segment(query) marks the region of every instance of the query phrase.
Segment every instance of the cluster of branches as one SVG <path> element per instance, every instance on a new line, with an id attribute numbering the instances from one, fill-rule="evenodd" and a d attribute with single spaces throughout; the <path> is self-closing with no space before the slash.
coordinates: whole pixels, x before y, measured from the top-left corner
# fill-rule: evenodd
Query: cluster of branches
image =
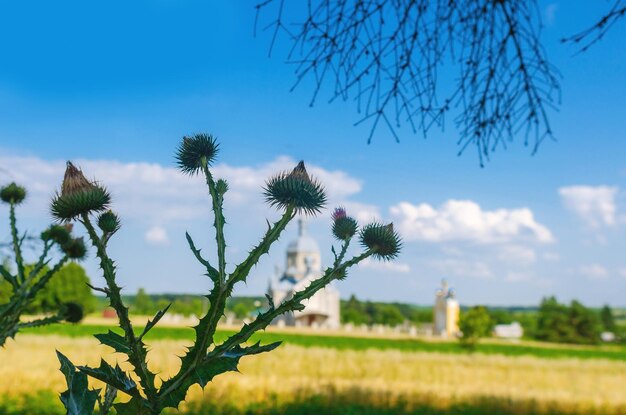
<path id="1" fill-rule="evenodd" d="M 298 8 L 284 0 L 266 0 L 257 4 L 257 25 L 263 16 L 271 16 L 263 28 L 273 30 L 270 54 L 279 35 L 286 34 L 292 43 L 287 61 L 295 65 L 296 82 L 293 88 L 309 77 L 315 83 L 311 106 L 326 83 L 332 87 L 330 101 L 354 99 L 361 117 L 356 124 L 371 122 L 369 143 L 379 125 L 385 125 L 398 141 L 397 129 L 405 122 L 415 132 L 426 134 L 434 126 L 443 127 L 445 115 L 453 108 L 458 108 L 455 120 L 459 133 L 460 154 L 470 145 L 475 146 L 481 163 L 499 146 L 505 146 L 519 133 L 524 134 L 524 143 L 536 151 L 545 138 L 554 138 L 548 114 L 560 104 L 559 72 L 549 62 L 540 40 L 541 14 L 537 0 L 308 0 L 303 21 L 295 23 L 288 21 Z M 624 13 L 624 0 L 617 0 L 611 12 L 594 27 L 574 38 L 577 42 L 594 37 L 600 38 Z M 455 79 L 449 89 L 441 85 L 440 78 Z"/>

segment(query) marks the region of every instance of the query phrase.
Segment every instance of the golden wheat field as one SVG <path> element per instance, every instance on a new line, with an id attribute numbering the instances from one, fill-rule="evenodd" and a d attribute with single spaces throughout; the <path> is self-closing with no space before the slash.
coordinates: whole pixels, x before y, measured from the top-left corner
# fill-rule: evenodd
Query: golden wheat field
<path id="1" fill-rule="evenodd" d="M 328 391 L 356 391 L 374 404 L 392 402 L 400 398 L 409 404 L 412 396 L 421 399 L 425 396 L 442 403 L 482 397 L 522 400 L 530 400 L 548 405 L 560 405 L 584 413 L 586 408 L 617 413 L 617 408 L 626 406 L 626 363 L 606 360 L 549 359 L 476 354 L 460 355 L 453 354 L 370 350 L 356 351 L 285 345 L 270 353 L 242 360 L 241 373 L 225 374 L 209 385 L 204 393 L 199 388 L 190 390 L 191 401 L 209 395 L 231 400 L 241 405 L 262 401 L 269 398 L 286 402 L 296 395 L 324 393 Z M 113 363 L 119 357 L 90 338 L 73 339 L 57 336 L 22 335 L 15 341 L 10 342 L 0 356 L 0 396 L 21 396 L 43 391 L 59 392 L 65 388 L 55 355 L 55 349 L 62 351 L 75 363 L 97 365 L 100 354 Z M 175 355 L 183 353 L 184 341 L 154 341 L 150 356 L 151 367 L 165 377 L 176 369 L 179 362 Z"/>

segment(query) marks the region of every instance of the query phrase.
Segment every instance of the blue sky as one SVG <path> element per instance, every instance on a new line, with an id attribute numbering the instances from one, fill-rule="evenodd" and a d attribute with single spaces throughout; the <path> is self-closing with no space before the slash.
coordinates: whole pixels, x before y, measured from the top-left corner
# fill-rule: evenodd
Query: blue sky
<path id="1" fill-rule="evenodd" d="M 328 185 L 333 203 L 342 203 L 360 217 L 393 220 L 407 242 L 397 263 L 383 267 L 372 263 L 354 270 L 348 280 L 339 284 L 341 295 L 429 304 L 441 277 L 450 280 L 463 304 L 537 304 L 542 296 L 554 294 L 564 300 L 576 298 L 593 305 L 607 303 L 626 307 L 622 294 L 626 290 L 626 142 L 623 138 L 626 124 L 626 50 L 620 42 L 626 35 L 626 23 L 618 24 L 603 41 L 581 56 L 558 40 L 585 27 L 609 6 L 609 2 L 563 1 L 540 2 L 546 25 L 542 36 L 550 59 L 561 70 L 563 95 L 560 111 L 551 114 L 557 142 L 545 142 L 535 156 L 517 140 L 505 151 L 499 150 L 482 170 L 472 150 L 457 158 L 456 133 L 453 123 L 423 139 L 401 129 L 399 144 L 383 131 L 367 146 L 368 126 L 352 126 L 358 118 L 353 103 L 319 101 L 310 108 L 311 87 L 306 83 L 291 93 L 294 69 L 285 63 L 285 42 L 268 58 L 269 33 L 253 36 L 254 2 L 152 1 L 126 2 L 3 2 L 0 11 L 0 166 L 12 174 L 0 173 L 0 183 L 14 179 L 28 185 L 32 196 L 21 211 L 24 227 L 36 232 L 48 222 L 47 200 L 60 182 L 65 159 L 77 160 L 87 175 L 109 185 L 125 225 L 110 246 L 120 265 L 120 278 L 130 293 L 143 286 L 150 292 L 205 292 L 209 284 L 185 247 L 184 231 L 188 229 L 208 252 L 211 248 L 209 213 L 201 182 L 180 178 L 174 171 L 173 152 L 182 135 L 209 131 L 219 137 L 223 148 L 216 171 L 229 179 L 233 188 L 227 210 L 233 264 L 259 238 L 266 218 L 277 214 L 262 204 L 259 190 L 264 178 L 304 158 Z M 238 293 L 255 295 L 263 292 L 276 264 L 283 266 L 284 246 L 296 234 L 295 223 Z M 324 260 L 330 261 L 329 213 L 311 222 L 311 233 L 319 240 Z M 100 279 L 92 257 L 85 264 L 94 280 Z M 1 224 L 0 237 L 4 240 L 8 226 Z"/>

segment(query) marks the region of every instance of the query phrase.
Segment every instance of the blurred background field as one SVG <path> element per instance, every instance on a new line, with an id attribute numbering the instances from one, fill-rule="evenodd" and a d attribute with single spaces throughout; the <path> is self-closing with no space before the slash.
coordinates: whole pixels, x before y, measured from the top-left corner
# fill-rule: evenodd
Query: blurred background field
<path id="1" fill-rule="evenodd" d="M 621 346 L 572 346 L 523 342 L 516 344 L 494 341 L 481 342 L 474 353 L 465 352 L 456 342 L 377 336 L 358 337 L 327 333 L 322 335 L 284 329 L 265 332 L 257 338 L 265 342 L 282 338 L 286 343 L 273 353 L 242 360 L 241 373 L 230 373 L 219 378 L 202 392 L 198 387 L 190 390 L 189 401 L 180 411 L 185 414 L 373 414 L 424 414 L 429 415 L 472 414 L 626 414 L 626 395 L 622 392 L 626 381 L 626 349 Z M 56 348 L 78 363 L 96 365 L 101 354 L 111 363 L 120 358 L 88 334 L 108 328 L 104 326 L 83 324 L 52 326 L 35 334 L 24 334 L 9 343 L 0 356 L 0 415 L 24 415 L 63 414 L 56 395 L 65 388 L 54 353 Z M 181 327 L 164 327 L 153 330 L 150 340 L 150 364 L 163 378 L 173 373 L 179 363 L 177 357 L 189 343 L 191 330 Z M 229 329 L 219 331 L 222 337 L 229 335 Z"/>
<path id="2" fill-rule="evenodd" d="M 368 415 L 551 415 L 626 414 L 626 374 L 625 315 L 620 308 L 587 308 L 576 302 L 569 306 L 547 297 L 538 307 L 487 307 L 491 326 L 519 321 L 524 329 L 523 336 L 515 339 L 488 337 L 481 339 L 471 351 L 461 345 L 456 337 L 443 338 L 432 334 L 433 306 L 362 301 L 353 296 L 341 302 L 341 329 L 273 326 L 253 336 L 251 341 L 265 343 L 283 341 L 282 346 L 272 353 L 242 360 L 240 372 L 220 376 L 203 391 L 196 387 L 191 389 L 187 400 L 177 413 L 192 415 L 303 415 L 307 414 Z M 105 299 L 88 292 L 76 292 L 67 288 L 80 284 L 62 279 L 42 296 L 27 319 L 45 315 L 48 306 L 61 298 L 80 302 L 90 314 L 79 324 L 58 324 L 25 330 L 0 353 L 0 415 L 64 415 L 57 395 L 66 388 L 54 352 L 58 349 L 78 365 L 99 365 L 99 355 L 111 363 L 119 362 L 126 369 L 122 356 L 99 344 L 93 334 L 117 331 L 115 313 L 107 307 Z M 170 313 L 145 337 L 150 348 L 150 367 L 164 379 L 176 371 L 180 362 L 178 358 L 193 339 L 192 327 L 208 304 L 201 295 L 167 294 L 151 295 L 140 289 L 137 294 L 126 296 L 136 330 L 140 331 L 152 314 L 171 303 Z M 219 343 L 238 331 L 243 322 L 251 320 L 265 305 L 262 297 L 234 297 L 229 303 L 215 340 Z M 602 341 L 601 332 L 611 330 L 615 335 L 614 341 Z M 462 316 L 470 309 L 461 307 Z"/>

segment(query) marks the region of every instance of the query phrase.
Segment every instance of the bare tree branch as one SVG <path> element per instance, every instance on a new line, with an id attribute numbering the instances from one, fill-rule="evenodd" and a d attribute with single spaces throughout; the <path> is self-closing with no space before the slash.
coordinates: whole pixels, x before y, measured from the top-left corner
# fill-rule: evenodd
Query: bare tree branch
<path id="1" fill-rule="evenodd" d="M 460 153 L 471 145 L 477 149 L 481 165 L 497 147 L 504 147 L 520 132 L 524 134 L 524 142 L 535 151 L 544 139 L 552 136 L 548 113 L 559 106 L 560 89 L 558 72 L 549 62 L 540 41 L 541 21 L 536 1 L 512 0 L 308 0 L 304 20 L 293 25 L 284 22 L 288 7 L 298 3 L 289 3 L 284 0 L 266 0 L 257 5 L 257 23 L 266 15 L 272 16 L 264 29 L 272 31 L 271 51 L 279 34 L 284 34 L 292 42 L 287 61 L 295 66 L 296 86 L 306 79 L 312 79 L 314 88 L 310 104 L 314 104 L 323 87 L 331 86 L 330 101 L 355 99 L 360 117 L 356 124 L 367 122 L 371 125 L 369 143 L 380 125 L 388 129 L 398 141 L 398 128 L 407 123 L 414 133 L 420 132 L 425 135 L 434 126 L 443 127 L 445 114 L 457 108 L 455 123 L 459 131 Z M 455 79 L 451 85 L 442 85 L 442 80 Z"/>
<path id="2" fill-rule="evenodd" d="M 562 39 L 562 42 L 567 43 L 583 44 L 579 52 L 585 52 L 592 46 L 600 41 L 611 27 L 618 21 L 626 15 L 626 0 L 615 0 L 610 10 L 606 14 L 590 27 L 570 37 Z"/>

